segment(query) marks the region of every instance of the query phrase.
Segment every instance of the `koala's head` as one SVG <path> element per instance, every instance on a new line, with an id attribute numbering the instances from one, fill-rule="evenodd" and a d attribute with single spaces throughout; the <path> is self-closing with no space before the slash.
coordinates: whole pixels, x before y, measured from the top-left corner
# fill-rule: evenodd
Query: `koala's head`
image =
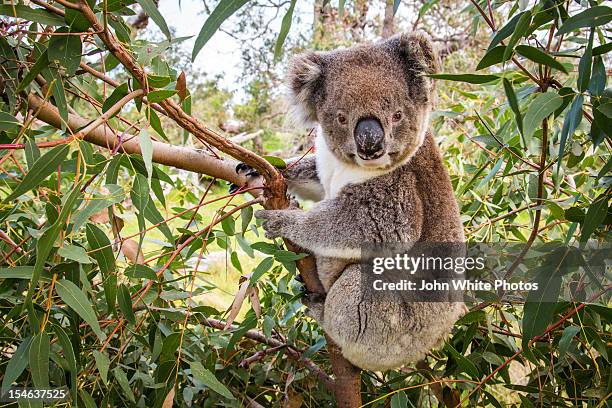
<path id="1" fill-rule="evenodd" d="M 426 75 L 437 72 L 437 57 L 429 40 L 421 33 L 398 35 L 382 42 L 329 52 L 311 52 L 299 55 L 291 61 L 288 80 L 292 107 L 300 120 L 308 125 L 317 123 L 321 126 L 327 145 L 336 157 L 346 163 L 372 169 L 389 168 L 407 161 L 422 144 L 428 124 L 428 118 L 434 103 L 433 81 Z"/>

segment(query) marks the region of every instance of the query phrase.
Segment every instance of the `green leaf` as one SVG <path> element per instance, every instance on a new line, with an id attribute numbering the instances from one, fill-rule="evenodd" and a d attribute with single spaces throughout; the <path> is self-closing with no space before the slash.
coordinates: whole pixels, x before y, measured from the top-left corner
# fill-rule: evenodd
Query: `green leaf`
<path id="1" fill-rule="evenodd" d="M 140 5 L 145 13 L 152 19 L 161 30 L 168 40 L 171 40 L 171 34 L 169 29 L 163 17 L 159 11 L 157 6 L 153 0 L 136 0 Z"/>
<path id="2" fill-rule="evenodd" d="M 501 76 L 495 75 L 489 75 L 467 74 L 430 74 L 426 76 L 436 79 L 464 82 L 474 84 L 483 84 L 493 82 L 499 80 Z"/>
<path id="3" fill-rule="evenodd" d="M 111 95 L 106 98 L 103 104 L 102 108 L 102 112 L 106 112 L 114 105 L 120 100 L 127 95 L 128 95 L 129 91 L 128 83 L 124 83 L 115 88 L 111 94 Z"/>
<path id="4" fill-rule="evenodd" d="M 151 74 L 147 75 L 147 83 L 149 87 L 158 88 L 162 88 L 168 85 L 171 81 L 171 77 L 168 76 L 150 75 Z"/>
<path id="5" fill-rule="evenodd" d="M 457 362 L 462 371 L 466 373 L 472 377 L 476 379 L 480 377 L 479 371 L 475 364 L 469 360 L 452 347 L 448 342 L 445 347 L 449 351 L 452 356 Z"/>
<path id="6" fill-rule="evenodd" d="M 338 0 L 338 14 L 341 18 L 344 14 L 345 8 L 345 0 Z"/>
<path id="7" fill-rule="evenodd" d="M 81 264 L 88 264 L 92 263 L 86 252 L 84 248 L 74 245 L 65 245 L 58 250 L 58 254 L 62 257 L 71 260 L 75 261 Z"/>
<path id="8" fill-rule="evenodd" d="M 142 129 L 139 136 L 141 153 L 145 167 L 147 171 L 147 180 L 150 187 L 151 184 L 151 180 L 153 173 L 152 154 L 153 156 L 153 145 L 149 134 L 147 129 Z"/>
<path id="9" fill-rule="evenodd" d="M 29 138 L 25 144 L 24 152 L 26 157 L 26 161 L 29 171 L 35 162 L 40 156 L 40 150 L 36 144 L 35 138 Z"/>
<path id="10" fill-rule="evenodd" d="M 592 55 L 595 56 L 603 55 L 611 51 L 612 51 L 612 42 L 608 42 L 608 43 L 595 47 L 592 51 Z"/>
<path id="11" fill-rule="evenodd" d="M 520 40 L 524 36 L 528 29 L 531 21 L 531 12 L 524 12 L 518 21 L 504 52 L 503 59 L 504 61 L 509 60 L 512 55 L 515 46 Z"/>
<path id="12" fill-rule="evenodd" d="M 191 372 L 195 380 L 196 380 L 207 386 L 207 387 L 228 399 L 234 400 L 235 398 L 232 394 L 222 383 L 218 381 L 214 374 L 208 370 L 199 362 L 191 362 L 190 364 Z"/>
<path id="13" fill-rule="evenodd" d="M 540 127 L 542 121 L 557 109 L 562 104 L 563 100 L 558 94 L 551 92 L 547 92 L 539 95 L 530 103 L 523 122 L 524 138 L 529 138 L 536 129 Z"/>
<path id="14" fill-rule="evenodd" d="M 521 113 L 519 107 L 517 98 L 511 83 L 504 77 L 503 82 L 504 88 L 508 102 L 508 103 L 514 114 L 515 120 L 520 133 L 523 134 L 523 121 Z"/>
<path id="15" fill-rule="evenodd" d="M 579 91 L 583 92 L 587 90 L 589 85 L 589 81 L 591 76 L 592 64 L 592 49 L 594 37 L 594 30 L 591 30 L 587 46 L 583 54 L 580 59 L 578 67 L 578 73 L 577 86 Z"/>
<path id="16" fill-rule="evenodd" d="M 580 94 L 574 100 L 570 108 L 565 117 L 560 137 L 560 141 L 557 165 L 557 175 L 559 172 L 568 137 L 571 138 L 582 120 L 582 109 L 584 96 Z"/>
<path id="17" fill-rule="evenodd" d="M 22 341 L 8 362 L 8 363 L 4 372 L 4 377 L 2 382 L 1 393 L 3 394 L 22 373 L 28 364 L 28 357 L 30 346 L 33 338 L 29 337 Z"/>
<path id="18" fill-rule="evenodd" d="M 159 136 L 161 136 L 164 140 L 169 141 L 169 140 L 164 131 L 159 117 L 156 112 L 152 109 L 148 107 L 147 108 L 146 113 L 149 120 L 149 122 L 151 126 L 156 132 Z"/>
<path id="19" fill-rule="evenodd" d="M 47 51 L 49 61 L 58 61 L 62 66 L 66 68 L 66 75 L 70 76 L 74 74 L 78 68 L 81 60 L 82 50 L 82 45 L 80 35 L 72 34 L 67 27 L 63 27 L 55 31 L 58 34 L 66 34 L 64 35 L 54 35 L 51 37 Z"/>
<path id="20" fill-rule="evenodd" d="M 485 68 L 502 62 L 503 60 L 504 54 L 506 47 L 502 45 L 493 48 L 488 51 L 483 57 L 477 65 L 476 70 L 480 70 Z"/>
<path id="21" fill-rule="evenodd" d="M 553 299 L 557 299 L 560 291 L 561 283 L 561 277 L 559 272 L 559 268 L 555 265 L 554 264 L 541 269 L 536 275 L 533 281 L 538 284 L 538 290 L 530 291 L 528 295 L 524 306 L 523 325 L 523 333 L 522 342 L 523 348 L 527 348 L 529 341 L 536 336 L 542 335 L 546 328 L 547 328 L 553 317 L 557 304 Z"/>
<path id="22" fill-rule="evenodd" d="M 136 265 L 131 265 L 126 268 L 124 272 L 125 275 L 131 278 L 138 279 L 147 278 L 145 279 L 157 280 L 157 276 L 154 270 L 145 265 L 135 264 Z"/>
<path id="23" fill-rule="evenodd" d="M 66 279 L 62 279 L 56 283 L 56 291 L 63 301 L 81 317 L 84 321 L 90 325 L 95 333 L 102 342 L 106 339 L 106 335 L 102 332 L 97 318 L 90 302 L 82 291 L 72 282 Z"/>
<path id="24" fill-rule="evenodd" d="M 496 32 L 488 47 L 487 51 L 491 51 L 493 48 L 515 32 L 515 28 L 520 19 L 529 12 L 523 12 L 514 16 L 506 25 Z"/>
<path id="25" fill-rule="evenodd" d="M 391 408 L 405 408 L 409 406 L 409 400 L 405 392 L 404 391 L 400 391 L 398 392 L 392 396 L 391 401 Z"/>
<path id="26" fill-rule="evenodd" d="M 197 37 L 194 46 L 192 53 L 192 63 L 200 51 L 220 27 L 222 23 L 239 9 L 246 4 L 250 0 L 221 0 L 207 19 Z"/>
<path id="27" fill-rule="evenodd" d="M 33 274 L 34 268 L 33 266 L 14 266 L 16 267 L 0 268 L 0 279 L 31 279 Z M 45 275 L 43 279 L 49 279 L 49 275 Z"/>
<path id="28" fill-rule="evenodd" d="M 39 23 L 44 25 L 59 26 L 65 25 L 64 19 L 60 16 L 39 8 L 34 9 L 24 5 L 17 5 L 5 4 L 0 6 L 0 15 L 3 15 L 11 17 L 17 17 L 22 19 Z"/>
<path id="29" fill-rule="evenodd" d="M 21 82 L 16 89 L 17 93 L 22 91 L 41 73 L 43 69 L 47 68 L 49 64 L 48 52 L 46 49 L 36 60 L 33 66 L 29 69 L 28 73 L 24 76 Z"/>
<path id="30" fill-rule="evenodd" d="M 36 388 L 49 388 L 49 364 L 50 342 L 49 336 L 46 333 L 42 332 L 34 336 L 29 351 L 29 364 L 33 382 Z"/>
<path id="31" fill-rule="evenodd" d="M 72 211 L 75 203 L 80 194 L 81 183 L 79 181 L 73 188 L 69 194 L 63 198 L 60 213 L 53 225 L 47 230 L 43 234 L 38 240 L 36 251 L 36 260 L 29 287 L 25 297 L 24 306 L 28 307 L 31 303 L 32 296 L 42 273 L 43 269 L 54 243 L 57 239 L 64 224 L 68 216 Z"/>
<path id="32" fill-rule="evenodd" d="M 504 159 L 502 155 L 497 161 L 491 170 L 483 180 L 479 183 L 479 187 L 482 186 L 486 185 L 497 173 L 501 167 L 504 161 Z"/>
<path id="33" fill-rule="evenodd" d="M 261 277 L 265 273 L 271 269 L 274 261 L 274 258 L 270 257 L 265 257 L 253 271 L 250 279 L 250 283 L 253 284 L 257 282 Z"/>
<path id="34" fill-rule="evenodd" d="M 240 214 L 241 222 L 241 231 L 242 233 L 246 232 L 253 217 L 254 211 L 252 207 L 253 206 L 249 206 L 242 209 L 241 210 L 241 216 Z"/>
<path id="35" fill-rule="evenodd" d="M 539 64 L 545 65 L 547 66 L 563 72 L 567 74 L 568 72 L 566 68 L 562 64 L 556 60 L 549 54 L 537 48 L 525 45 L 520 45 L 515 48 L 516 52 L 524 57 L 529 59 Z"/>
<path id="36" fill-rule="evenodd" d="M 567 326 L 563 331 L 561 338 L 559 342 L 559 349 L 558 347 L 559 355 L 559 360 L 562 360 L 568 349 L 570 345 L 572 340 L 576 334 L 580 332 L 580 328 L 576 326 Z"/>
<path id="37" fill-rule="evenodd" d="M 157 229 L 159 229 L 170 243 L 174 243 L 174 237 L 170 229 L 165 221 L 163 217 L 158 210 L 153 200 L 148 200 L 145 206 L 144 213 L 144 217 L 148 220 L 153 224 L 157 224 Z"/>
<path id="38" fill-rule="evenodd" d="M 50 67 L 48 67 L 42 70 L 42 75 L 49 85 L 56 106 L 62 119 L 61 126 L 61 130 L 66 130 L 66 125 L 68 121 L 68 108 L 65 91 L 62 78 L 57 69 Z"/>
<path id="39" fill-rule="evenodd" d="M 29 172 L 25 176 L 21 182 L 10 195 L 3 200 L 4 203 L 11 201 L 36 187 L 51 174 L 55 171 L 57 171 L 58 166 L 65 158 L 69 150 L 69 145 L 61 145 L 55 147 L 39 158 L 34 164 Z"/>
<path id="40" fill-rule="evenodd" d="M 110 365 L 110 359 L 103 353 L 97 350 L 93 350 L 93 355 L 95 359 L 97 369 L 100 373 L 101 378 L 104 384 L 108 384 L 108 373 Z"/>
<path id="41" fill-rule="evenodd" d="M 612 8 L 600 5 L 592 7 L 582 12 L 567 19 L 558 30 L 556 35 L 565 34 L 577 29 L 585 27 L 594 27 L 606 24 L 612 20 Z"/>
<path id="42" fill-rule="evenodd" d="M 280 169 L 283 169 L 287 167 L 287 165 L 284 160 L 278 157 L 266 155 L 267 156 L 262 156 L 264 159 L 274 166 Z"/>
<path id="43" fill-rule="evenodd" d="M 119 367 L 115 367 L 112 372 L 113 372 L 114 376 L 119 384 L 124 393 L 129 399 L 131 402 L 135 402 L 135 397 L 132 390 L 129 385 L 129 382 L 127 376 L 123 370 Z"/>
<path id="44" fill-rule="evenodd" d="M 394 0 L 393 7 L 393 13 L 394 17 L 397 12 L 401 3 L 401 0 Z"/>
<path id="45" fill-rule="evenodd" d="M 135 316 L 132 309 L 132 302 L 128 288 L 123 284 L 121 284 L 118 289 L 117 298 L 119 305 L 120 309 L 128 322 L 132 324 L 136 324 Z"/>
<path id="46" fill-rule="evenodd" d="M 592 71 L 591 78 L 589 82 L 588 89 L 591 95 L 597 96 L 601 96 L 605 89 L 607 81 L 607 75 L 605 65 L 601 56 L 597 56 L 593 58 Z M 609 115 L 606 116 L 610 117 Z"/>
<path id="47" fill-rule="evenodd" d="M 105 276 L 110 272 L 114 271 L 115 265 L 115 260 L 110 241 L 105 233 L 95 225 L 88 223 L 86 226 L 86 235 L 89 246 L 92 251 L 90 255 L 95 259 L 101 272 Z"/>
<path id="48" fill-rule="evenodd" d="M 604 193 L 599 196 L 589 205 L 582 227 L 580 239 L 580 243 L 586 243 L 591 235 L 595 230 L 598 227 L 603 223 L 607 216 L 609 195 Z"/>
<path id="49" fill-rule="evenodd" d="M 176 90 L 172 90 L 162 89 L 163 90 L 158 90 L 152 91 L 147 94 L 147 100 L 151 103 L 158 103 L 176 94 L 177 92 Z"/>
<path id="50" fill-rule="evenodd" d="M 282 48 L 287 36 L 292 22 L 292 18 L 294 10 L 297 0 L 291 0 L 289 7 L 282 21 L 281 25 L 281 29 L 275 45 L 274 57 L 274 61 L 278 61 L 280 59 Z"/>
<path id="51" fill-rule="evenodd" d="M 13 131 L 18 129 L 20 125 L 19 121 L 13 116 L 5 112 L 1 111 L 0 112 L 0 131 Z"/>

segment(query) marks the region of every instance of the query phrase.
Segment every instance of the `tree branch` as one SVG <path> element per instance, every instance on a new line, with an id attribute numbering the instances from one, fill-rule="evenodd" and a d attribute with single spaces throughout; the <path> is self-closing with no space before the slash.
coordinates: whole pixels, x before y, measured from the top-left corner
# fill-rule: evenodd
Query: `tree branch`
<path id="1" fill-rule="evenodd" d="M 157 141 L 152 141 L 153 147 L 153 162 L 203 174 L 229 181 L 242 186 L 246 181 L 235 172 L 236 161 L 219 159 L 202 150 L 172 145 Z M 116 132 L 108 126 L 104 125 L 97 128 L 84 136 L 84 140 L 113 151 L 118 148 L 123 152 L 131 154 L 141 154 L 140 141 L 138 137 L 134 137 L 122 142 Z M 27 98 L 31 109 L 37 113 L 37 118 L 48 124 L 57 128 L 61 128 L 62 120 L 56 107 L 31 93 Z M 67 125 L 73 133 L 88 125 L 90 121 L 80 116 L 70 113 Z"/>

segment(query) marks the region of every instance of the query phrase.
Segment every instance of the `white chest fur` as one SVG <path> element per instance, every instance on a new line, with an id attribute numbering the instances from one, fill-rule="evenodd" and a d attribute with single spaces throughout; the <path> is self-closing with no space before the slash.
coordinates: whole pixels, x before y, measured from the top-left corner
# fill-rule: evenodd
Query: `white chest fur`
<path id="1" fill-rule="evenodd" d="M 339 160 L 330 150 L 325 140 L 322 129 L 319 127 L 315 141 L 315 152 L 318 175 L 325 192 L 325 199 L 330 199 L 336 197 L 340 190 L 348 184 L 356 184 L 364 182 L 369 179 L 388 172 L 387 170 L 364 169 L 354 165 L 349 165 Z"/>

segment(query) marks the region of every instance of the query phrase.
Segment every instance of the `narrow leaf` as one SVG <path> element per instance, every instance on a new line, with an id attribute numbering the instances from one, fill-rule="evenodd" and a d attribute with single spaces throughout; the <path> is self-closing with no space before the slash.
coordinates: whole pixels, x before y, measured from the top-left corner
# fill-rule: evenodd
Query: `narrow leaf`
<path id="1" fill-rule="evenodd" d="M 233 400 L 235 398 L 229 390 L 220 382 L 218 380 L 213 373 L 208 370 L 199 362 L 191 362 L 190 365 L 192 374 L 195 379 L 205 385 L 212 390 L 229 399 Z"/>
<path id="2" fill-rule="evenodd" d="M 0 15 L 3 15 L 11 17 L 15 17 L 30 21 L 36 22 L 44 25 L 59 26 L 63 26 L 65 23 L 64 19 L 60 16 L 39 8 L 34 9 L 24 5 L 17 5 L 5 4 L 0 6 Z"/>
<path id="3" fill-rule="evenodd" d="M 523 121 L 521 113 L 519 107 L 517 98 L 511 83 L 504 77 L 503 82 L 504 88 L 508 102 L 508 103 L 514 114 L 516 123 L 519 130 L 522 135 L 523 133 Z"/>
<path id="4" fill-rule="evenodd" d="M 99 350 L 94 350 L 93 353 L 98 371 L 99 371 L 101 378 L 104 384 L 107 384 L 108 380 L 108 373 L 110 365 L 110 361 L 108 357 L 104 353 L 97 351 Z"/>
<path id="5" fill-rule="evenodd" d="M 287 36 L 292 22 L 292 18 L 295 6 L 297 0 L 291 0 L 290 5 L 282 21 L 281 28 L 277 41 L 275 45 L 274 60 L 279 61 L 282 50 L 283 45 Z"/>
<path id="6" fill-rule="evenodd" d="M 557 175 L 559 172 L 568 137 L 571 141 L 572 136 L 582 120 L 582 110 L 584 97 L 580 93 L 574 100 L 570 108 L 565 117 L 560 137 L 560 141 L 557 165 Z"/>
<path id="7" fill-rule="evenodd" d="M 57 171 L 57 167 L 65 158 L 69 150 L 69 145 L 61 145 L 55 147 L 38 159 L 34 164 L 29 172 L 25 176 L 21 182 L 10 195 L 5 198 L 2 202 L 7 203 L 11 201 L 36 187 L 45 179 L 55 171 Z"/>
<path id="8" fill-rule="evenodd" d="M 467 74 L 430 74 L 426 76 L 436 79 L 446 80 L 463 82 L 475 84 L 483 84 L 492 82 L 496 81 L 500 79 L 500 77 L 496 75 L 489 75 Z"/>
<path id="9" fill-rule="evenodd" d="M 96 261 L 103 276 L 113 271 L 115 267 L 115 260 L 110 241 L 105 233 L 98 227 L 92 224 L 87 224 L 86 229 L 86 235 L 89 246 L 93 252 L 89 253 Z"/>
<path id="10" fill-rule="evenodd" d="M 132 303 L 129 291 L 127 287 L 123 284 L 121 284 L 118 289 L 117 298 L 120 308 L 127 321 L 132 324 L 136 324 L 135 316 L 132 309 Z"/>
<path id="11" fill-rule="evenodd" d="M 576 326 L 567 326 L 563 331 L 561 338 L 559 342 L 559 349 L 558 347 L 559 355 L 559 360 L 562 360 L 568 349 L 570 345 L 572 340 L 576 334 L 580 332 L 580 328 Z"/>
<path id="12" fill-rule="evenodd" d="M 587 27 L 594 27 L 606 24 L 612 20 L 612 8 L 599 5 L 590 8 L 582 12 L 567 19 L 559 29 L 556 35 L 566 34 L 576 29 Z"/>
<path id="13" fill-rule="evenodd" d="M 192 53 L 192 62 L 204 46 L 216 32 L 224 21 L 232 15 L 239 9 L 246 4 L 250 0 L 221 0 L 206 21 L 196 39 Z"/>
<path id="14" fill-rule="evenodd" d="M 542 121 L 557 109 L 562 104 L 563 100 L 558 94 L 551 92 L 547 92 L 539 95 L 531 102 L 525 116 L 523 124 L 524 134 L 525 138 L 530 137 L 536 129 L 540 127 Z"/>
<path id="15" fill-rule="evenodd" d="M 74 74 L 78 68 L 81 60 L 82 48 L 81 40 L 79 35 L 73 35 L 67 27 L 63 27 L 55 31 L 56 33 L 65 35 L 55 35 L 51 37 L 47 51 L 49 61 L 58 61 L 62 66 L 66 68 L 66 75 L 70 76 Z"/>
<path id="16" fill-rule="evenodd" d="M 17 379 L 28 365 L 28 357 L 30 346 L 33 338 L 29 337 L 22 341 L 13 355 L 8 362 L 4 373 L 4 377 L 2 382 L 1 393 L 4 394 L 7 388 L 11 386 Z"/>
<path id="17" fill-rule="evenodd" d="M 562 64 L 556 60 L 549 54 L 537 48 L 525 45 L 520 45 L 515 48 L 516 52 L 524 57 L 529 59 L 539 64 L 545 65 L 547 66 L 563 72 L 567 74 L 568 72 L 566 68 Z"/>
<path id="18" fill-rule="evenodd" d="M 29 362 L 33 383 L 36 388 L 49 388 L 49 364 L 50 342 L 49 336 L 46 333 L 42 332 L 34 336 L 29 351 Z"/>
<path id="19" fill-rule="evenodd" d="M 153 0 L 136 0 L 140 5 L 145 13 L 152 19 L 161 30 L 166 37 L 170 40 L 171 38 L 171 34 L 169 29 L 163 17 L 159 11 L 157 6 Z"/>
<path id="20" fill-rule="evenodd" d="M 529 27 L 531 20 L 531 12 L 524 12 L 519 19 L 512 35 L 508 43 L 504 52 L 503 59 L 505 61 L 509 59 L 512 55 L 515 46 L 526 33 Z"/>
<path id="21" fill-rule="evenodd" d="M 102 332 L 97 318 L 90 302 L 82 291 L 72 282 L 68 280 L 62 279 L 56 283 L 56 290 L 61 299 L 81 317 L 84 321 L 90 325 L 95 333 L 102 342 L 106 339 L 106 335 Z"/>

